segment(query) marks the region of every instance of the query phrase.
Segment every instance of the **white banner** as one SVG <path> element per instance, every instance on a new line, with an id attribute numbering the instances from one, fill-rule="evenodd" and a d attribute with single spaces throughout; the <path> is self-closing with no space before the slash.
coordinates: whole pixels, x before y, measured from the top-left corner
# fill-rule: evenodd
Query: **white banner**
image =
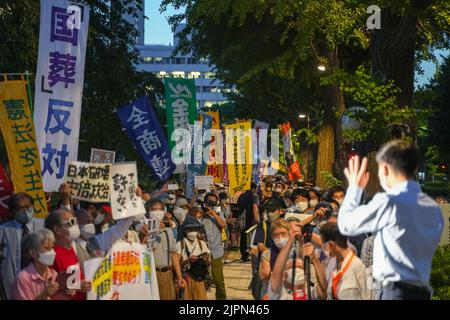
<path id="1" fill-rule="evenodd" d="M 68 167 L 66 177 L 66 181 L 69 186 L 71 186 L 71 190 L 73 198 L 76 199 L 94 203 L 109 202 L 110 198 L 111 170 L 111 164 L 95 163 L 90 163 L 73 161 L 68 164 Z"/>
<path id="2" fill-rule="evenodd" d="M 147 251 L 143 245 L 136 243 L 129 243 L 122 241 L 117 241 L 108 254 L 99 265 L 98 260 L 91 263 L 85 263 L 85 269 L 86 279 L 92 280 L 92 289 L 87 296 L 88 300 L 159 300 L 158 287 L 153 252 Z"/>
<path id="3" fill-rule="evenodd" d="M 34 115 L 34 120 L 37 142 L 40 152 L 43 183 L 45 191 L 52 192 L 57 191 L 64 178 L 64 174 L 69 161 L 77 161 L 82 94 L 84 79 L 85 56 L 89 22 L 89 7 L 81 4 L 74 5 L 68 0 L 41 0 L 40 21 L 39 52 L 36 76 Z"/>
<path id="4" fill-rule="evenodd" d="M 131 162 L 129 163 L 117 163 L 112 166 L 111 179 L 111 183 L 110 187 L 111 193 L 112 215 L 115 220 L 121 219 L 132 216 L 143 215 L 146 213 L 142 199 L 136 195 L 136 190 L 138 186 L 138 180 L 136 162 Z"/>
<path id="5" fill-rule="evenodd" d="M 205 190 L 208 192 L 210 192 L 212 186 L 213 188 L 214 184 L 214 177 L 212 176 L 195 176 L 194 179 L 194 186 L 197 187 L 198 190 Z"/>

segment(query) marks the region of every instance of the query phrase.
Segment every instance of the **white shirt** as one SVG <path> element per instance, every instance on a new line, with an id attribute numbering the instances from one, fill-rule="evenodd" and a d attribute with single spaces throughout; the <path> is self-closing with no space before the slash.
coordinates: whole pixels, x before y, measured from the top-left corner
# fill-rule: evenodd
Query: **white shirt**
<path id="1" fill-rule="evenodd" d="M 375 233 L 373 260 L 373 277 L 384 285 L 390 282 L 395 282 L 399 281 L 415 285 L 428 287 L 431 268 L 432 258 L 439 243 L 444 224 L 442 215 L 437 203 L 421 191 L 420 186 L 416 181 L 405 181 L 394 186 L 385 192 L 376 194 L 371 202 L 366 205 L 359 206 L 360 201 L 363 190 L 357 187 L 349 187 L 338 216 L 338 225 L 342 235 L 353 236 L 365 233 Z"/>
<path id="2" fill-rule="evenodd" d="M 372 300 L 375 292 L 369 288 L 369 283 L 371 279 L 370 274 L 360 259 L 356 256 L 354 256 L 347 269 L 343 274 L 342 278 L 337 285 L 337 298 L 340 300 Z M 328 285 L 327 290 L 327 300 L 333 300 L 332 287 L 333 279 L 347 264 L 352 254 L 348 254 L 342 263 L 340 269 L 337 271 L 337 261 L 335 257 L 332 257 L 329 262 L 326 271 L 326 276 Z"/>

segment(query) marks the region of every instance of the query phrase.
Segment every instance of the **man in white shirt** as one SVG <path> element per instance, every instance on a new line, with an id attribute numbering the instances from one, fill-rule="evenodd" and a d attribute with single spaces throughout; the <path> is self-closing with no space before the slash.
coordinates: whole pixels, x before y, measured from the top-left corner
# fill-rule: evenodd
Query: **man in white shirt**
<path id="1" fill-rule="evenodd" d="M 392 300 L 431 299 L 431 291 L 429 282 L 432 258 L 439 243 L 443 227 L 443 219 L 439 208 L 435 201 L 421 191 L 420 186 L 414 179 L 418 164 L 419 155 L 416 146 L 402 140 L 394 140 L 384 145 L 377 154 L 378 170 L 378 175 L 381 185 L 386 192 L 376 194 L 371 202 L 366 205 L 359 206 L 362 193 L 369 180 L 369 174 L 366 170 L 368 162 L 367 158 L 362 159 L 361 167 L 358 155 L 349 161 L 349 167 L 344 170 L 349 186 L 338 217 L 338 225 L 342 235 L 353 236 L 364 233 L 375 233 L 373 261 L 373 277 L 382 283 L 382 288 L 379 299 Z"/>

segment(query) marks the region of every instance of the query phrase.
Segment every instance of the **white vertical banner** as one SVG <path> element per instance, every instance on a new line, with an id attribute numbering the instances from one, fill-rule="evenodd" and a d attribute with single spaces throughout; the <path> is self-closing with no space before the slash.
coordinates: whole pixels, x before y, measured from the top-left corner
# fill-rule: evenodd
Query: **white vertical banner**
<path id="1" fill-rule="evenodd" d="M 127 163 L 117 163 L 112 166 L 111 175 L 111 182 L 110 182 L 112 213 L 114 220 L 122 219 L 133 216 L 142 215 L 146 214 L 144 204 L 141 198 L 137 196 L 136 191 L 138 184 L 138 179 L 136 162 L 129 162 Z"/>
<path id="2" fill-rule="evenodd" d="M 79 4 L 75 5 L 66 0 L 41 0 L 40 19 L 39 52 L 36 76 L 34 116 L 37 144 L 39 148 L 44 188 L 47 192 L 57 191 L 64 178 L 68 161 L 77 161 L 82 95 L 84 79 L 85 58 L 89 21 L 89 6 Z"/>

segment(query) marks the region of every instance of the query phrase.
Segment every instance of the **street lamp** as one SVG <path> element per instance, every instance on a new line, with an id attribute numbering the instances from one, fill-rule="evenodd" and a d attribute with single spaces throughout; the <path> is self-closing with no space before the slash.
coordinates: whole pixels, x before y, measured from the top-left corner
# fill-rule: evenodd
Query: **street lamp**
<path id="1" fill-rule="evenodd" d="M 326 66 L 322 64 L 319 64 L 317 67 L 319 71 L 323 72 L 326 71 Z"/>
<path id="2" fill-rule="evenodd" d="M 307 181 L 309 181 L 310 173 L 309 174 L 310 166 L 310 145 L 307 141 L 308 146 L 307 144 Z M 307 128 L 309 134 L 310 126 L 310 119 L 309 114 L 307 114 L 301 113 L 300 115 L 299 113 L 299 118 L 302 119 L 307 119 Z"/>

